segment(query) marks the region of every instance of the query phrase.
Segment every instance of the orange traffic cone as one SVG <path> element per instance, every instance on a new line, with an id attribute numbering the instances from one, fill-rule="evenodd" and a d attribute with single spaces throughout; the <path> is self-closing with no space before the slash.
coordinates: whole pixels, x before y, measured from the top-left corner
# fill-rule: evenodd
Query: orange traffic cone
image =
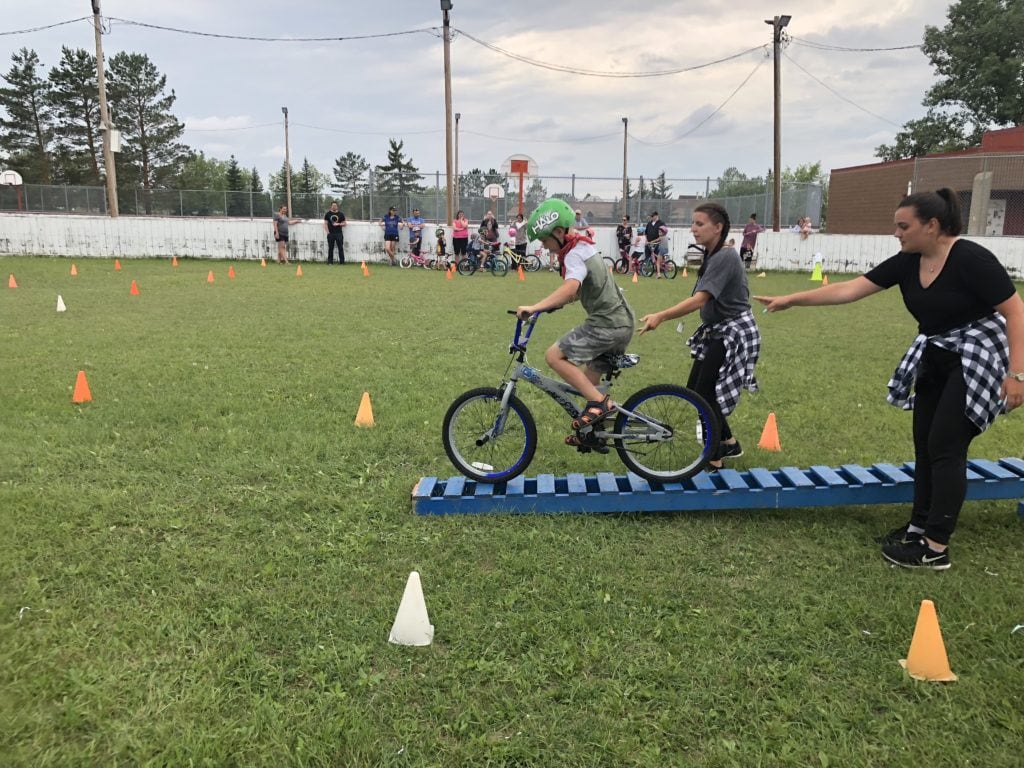
<path id="1" fill-rule="evenodd" d="M 173 256 L 172 259 L 172 264 L 171 262 L 172 267 L 177 268 L 179 265 L 178 260 L 176 256 Z"/>
<path id="2" fill-rule="evenodd" d="M 370 397 L 368 392 L 364 391 L 354 424 L 359 427 L 372 427 L 375 425 Z"/>
<path id="3" fill-rule="evenodd" d="M 114 267 L 115 271 L 121 271 L 122 267 L 119 261 L 119 259 L 115 259 L 115 263 Z"/>
<path id="4" fill-rule="evenodd" d="M 452 280 L 452 271 L 453 271 L 450 267 L 449 269 L 445 270 L 447 280 Z"/>
<path id="5" fill-rule="evenodd" d="M 638 275 L 636 271 L 633 272 L 632 281 L 634 283 L 638 283 Z"/>
<path id="6" fill-rule="evenodd" d="M 92 401 L 92 397 L 84 370 L 80 370 L 77 375 L 72 400 L 73 404 L 79 404 Z"/>
<path id="7" fill-rule="evenodd" d="M 208 272 L 207 283 L 211 283 L 215 282 L 215 278 L 212 270 Z"/>
<path id="8" fill-rule="evenodd" d="M 921 604 L 907 659 L 900 660 L 900 664 L 905 668 L 910 676 L 918 680 L 950 682 L 959 679 L 951 670 L 938 622 L 934 603 L 930 600 L 924 599 Z"/>
<path id="9" fill-rule="evenodd" d="M 73 262 L 70 269 L 70 275 L 73 276 L 77 276 L 78 272 L 75 264 Z"/>
<path id="10" fill-rule="evenodd" d="M 777 426 L 775 412 L 770 412 L 768 416 L 759 442 L 758 447 L 768 451 L 781 452 L 781 446 Z"/>
<path id="11" fill-rule="evenodd" d="M 687 268 L 685 265 L 683 269 L 682 275 L 684 278 L 688 277 L 688 273 Z"/>
<path id="12" fill-rule="evenodd" d="M 14 274 L 10 274 L 8 283 L 8 287 L 13 289 L 18 287 Z"/>
<path id="13" fill-rule="evenodd" d="M 822 285 L 826 287 L 829 283 L 827 275 L 823 275 L 822 280 Z"/>
<path id="14" fill-rule="evenodd" d="M 361 264 L 361 270 L 364 277 L 369 277 L 370 273 L 365 261 L 364 260 Z"/>
<path id="15" fill-rule="evenodd" d="M 265 258 L 261 258 L 261 261 L 260 266 L 264 268 L 266 267 L 266 260 Z"/>
<path id="16" fill-rule="evenodd" d="M 235 271 L 232 264 L 231 266 L 230 264 L 228 272 L 228 277 L 232 279 L 233 279 L 237 276 L 236 275 Z"/>
<path id="17" fill-rule="evenodd" d="M 303 274 L 301 264 L 297 265 L 296 276 L 300 278 Z"/>
<path id="18" fill-rule="evenodd" d="M 140 292 L 136 282 L 133 278 L 130 289 L 130 294 L 134 296 L 140 295 Z"/>
<path id="19" fill-rule="evenodd" d="M 520 281 L 525 281 L 525 275 L 523 267 L 520 265 L 518 268 L 518 276 Z"/>

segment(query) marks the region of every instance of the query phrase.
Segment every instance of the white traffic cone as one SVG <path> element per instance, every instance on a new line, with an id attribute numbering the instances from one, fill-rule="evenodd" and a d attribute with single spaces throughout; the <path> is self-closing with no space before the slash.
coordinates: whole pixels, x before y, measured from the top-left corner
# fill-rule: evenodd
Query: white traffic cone
<path id="1" fill-rule="evenodd" d="M 58 313 L 66 311 L 66 306 L 63 300 L 61 295 L 58 295 L 57 300 L 56 306 L 56 310 Z"/>
<path id="2" fill-rule="evenodd" d="M 397 614 L 389 636 L 389 643 L 410 646 L 426 646 L 431 644 L 434 634 L 434 627 L 430 623 L 418 572 L 412 571 L 409 576 Z"/>

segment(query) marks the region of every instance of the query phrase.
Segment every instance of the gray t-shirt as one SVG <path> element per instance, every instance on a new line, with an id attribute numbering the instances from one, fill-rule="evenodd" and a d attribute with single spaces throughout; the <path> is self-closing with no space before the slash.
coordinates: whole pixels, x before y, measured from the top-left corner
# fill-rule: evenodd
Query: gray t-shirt
<path id="1" fill-rule="evenodd" d="M 282 238 L 288 237 L 289 233 L 289 220 L 287 216 L 276 213 L 274 215 L 274 219 L 277 223 L 277 228 L 278 236 Z"/>
<path id="2" fill-rule="evenodd" d="M 738 252 L 733 247 L 724 247 L 708 260 L 705 274 L 698 279 L 694 292 L 705 291 L 713 297 L 701 308 L 700 315 L 703 323 L 711 325 L 739 316 L 750 309 L 749 294 L 746 272 Z"/>

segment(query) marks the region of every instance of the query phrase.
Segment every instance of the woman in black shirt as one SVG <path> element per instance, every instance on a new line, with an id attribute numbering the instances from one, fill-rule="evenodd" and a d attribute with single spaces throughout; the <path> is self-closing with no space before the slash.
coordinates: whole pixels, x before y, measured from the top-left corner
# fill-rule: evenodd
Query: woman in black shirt
<path id="1" fill-rule="evenodd" d="M 795 306 L 818 306 L 850 303 L 898 284 L 906 307 L 918 322 L 919 332 L 889 384 L 889 402 L 913 411 L 913 437 L 915 449 L 914 496 L 911 521 L 883 537 L 883 556 L 895 565 L 943 570 L 950 567 L 948 545 L 966 494 L 966 458 L 971 441 L 991 424 L 997 414 L 1024 405 L 1024 304 L 1007 272 L 991 252 L 977 244 L 959 238 L 962 222 L 958 199 L 951 189 L 909 195 L 900 202 L 894 218 L 901 251 L 864 275 L 848 281 L 781 297 L 756 297 L 771 313 Z"/>

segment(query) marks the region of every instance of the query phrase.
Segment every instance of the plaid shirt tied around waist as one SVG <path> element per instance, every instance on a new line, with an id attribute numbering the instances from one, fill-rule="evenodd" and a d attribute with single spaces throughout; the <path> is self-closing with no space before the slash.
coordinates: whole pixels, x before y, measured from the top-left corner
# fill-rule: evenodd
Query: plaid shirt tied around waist
<path id="1" fill-rule="evenodd" d="M 912 411 L 914 399 L 912 388 L 924 349 L 929 345 L 960 354 L 964 381 L 966 387 L 965 416 L 983 432 L 999 414 L 1005 412 L 1005 402 L 1000 399 L 1000 391 L 1009 363 L 1009 356 L 1005 320 L 996 313 L 953 329 L 945 333 L 930 336 L 918 335 L 902 359 L 888 384 L 888 403 Z"/>
<path id="2" fill-rule="evenodd" d="M 725 357 L 716 385 L 716 397 L 723 415 L 727 416 L 735 410 L 743 388 L 752 393 L 758 392 L 758 385 L 754 371 L 760 352 L 761 338 L 752 310 L 711 326 L 702 323 L 687 341 L 691 356 L 698 360 L 704 360 L 710 340 L 721 338 L 724 342 Z"/>

